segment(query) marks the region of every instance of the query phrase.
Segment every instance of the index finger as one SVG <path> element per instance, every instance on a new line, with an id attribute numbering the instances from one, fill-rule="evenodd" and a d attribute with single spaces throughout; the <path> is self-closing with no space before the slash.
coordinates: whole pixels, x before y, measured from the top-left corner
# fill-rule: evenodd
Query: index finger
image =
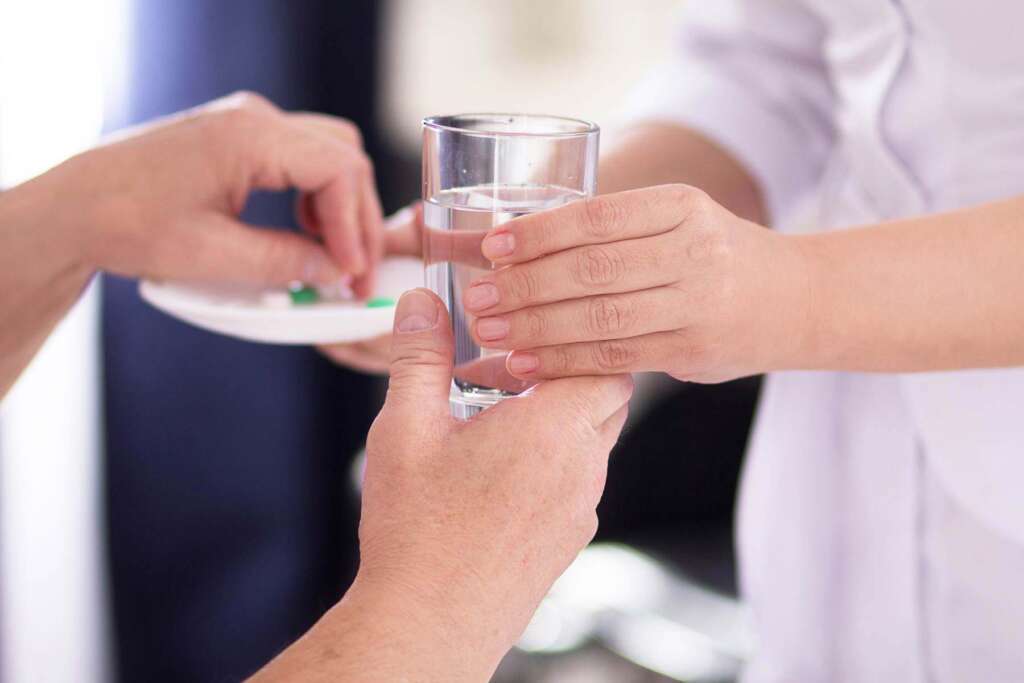
<path id="1" fill-rule="evenodd" d="M 578 246 L 599 244 L 660 234 L 672 230 L 687 218 L 693 195 L 701 192 L 686 185 L 663 185 L 589 198 L 549 210 L 522 216 L 492 229 L 480 244 L 483 255 L 496 265 L 519 263 Z"/>
<path id="2" fill-rule="evenodd" d="M 383 214 L 377 192 L 372 163 L 358 163 L 359 202 L 358 219 L 361 224 L 364 252 L 367 258 L 365 274 L 354 281 L 353 288 L 358 296 L 369 296 L 373 288 L 375 276 L 375 267 L 381 258 L 384 250 L 383 231 Z M 332 116 L 310 112 L 298 112 L 289 115 L 293 121 L 312 130 L 318 131 L 359 151 L 363 150 L 363 139 L 358 127 L 347 120 Z M 346 238 L 344 234 L 338 236 L 327 233 L 328 242 L 336 240 L 343 244 Z"/>

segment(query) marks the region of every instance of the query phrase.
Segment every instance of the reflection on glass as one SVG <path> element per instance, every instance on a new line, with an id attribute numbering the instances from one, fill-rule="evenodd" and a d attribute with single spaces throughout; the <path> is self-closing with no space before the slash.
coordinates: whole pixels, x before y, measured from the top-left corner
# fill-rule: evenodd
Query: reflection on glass
<path id="1" fill-rule="evenodd" d="M 451 399 L 457 404 L 483 408 L 530 386 L 505 372 L 505 353 L 478 346 L 471 333 L 474 319 L 462 306 L 462 295 L 473 281 L 493 268 L 480 252 L 480 242 L 492 228 L 520 216 L 557 207 L 593 194 L 595 188 L 598 129 L 591 123 L 560 117 L 486 114 L 428 118 L 424 123 L 424 244 L 427 286 L 437 293 L 450 309 L 455 343 L 455 375 Z"/>
<path id="2" fill-rule="evenodd" d="M 505 352 L 489 350 L 478 345 L 470 334 L 474 317 L 461 306 L 463 293 L 475 279 L 491 269 L 491 264 L 481 255 L 480 244 L 485 234 L 493 227 L 522 215 L 559 206 L 582 196 L 578 193 L 555 187 L 533 186 L 504 187 L 500 186 L 479 186 L 474 188 L 459 188 L 439 193 L 427 201 L 424 208 L 425 238 L 424 254 L 427 265 L 427 285 L 441 296 L 451 313 L 455 345 L 455 384 L 460 398 L 471 404 L 490 404 L 507 395 L 518 393 L 528 387 L 528 383 L 511 377 L 505 370 Z"/>

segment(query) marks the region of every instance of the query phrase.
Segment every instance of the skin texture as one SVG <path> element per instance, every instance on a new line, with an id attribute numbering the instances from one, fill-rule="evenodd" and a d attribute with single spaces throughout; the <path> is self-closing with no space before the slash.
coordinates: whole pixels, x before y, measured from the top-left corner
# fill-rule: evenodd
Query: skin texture
<path id="1" fill-rule="evenodd" d="M 543 383 L 465 423 L 451 419 L 448 403 L 453 351 L 448 315 L 435 295 L 419 290 L 405 294 L 397 305 L 387 401 L 369 436 L 360 535 L 362 564 L 352 590 L 305 637 L 278 657 L 256 680 L 337 681 L 487 681 L 555 579 L 594 535 L 609 453 L 625 421 L 633 385 L 629 376 L 574 378 Z M 256 96 L 242 94 L 152 126 L 85 154 L 0 197 L 0 396 L 99 268 L 126 275 L 279 283 L 300 279 L 331 283 L 347 271 L 357 274 L 356 287 L 366 290 L 385 238 L 368 165 L 350 123 L 306 114 L 285 114 Z M 307 236 L 258 231 L 235 218 L 251 188 L 301 189 L 298 209 Z M 408 233 L 386 235 L 394 252 L 409 248 Z"/>
<path id="2" fill-rule="evenodd" d="M 326 284 L 352 273 L 356 292 L 367 295 L 383 248 L 380 210 L 370 165 L 355 127 L 346 121 L 312 114 L 282 112 L 259 96 L 241 93 L 122 135 L 0 195 L 0 242 L 4 268 L 0 269 L 0 310 L 5 324 L 0 328 L 0 394 L 5 393 L 57 321 L 64 315 L 97 269 L 128 276 L 282 284 L 298 279 Z M 258 229 L 241 223 L 237 217 L 252 189 L 278 190 L 291 187 L 301 190 L 300 218 L 308 235 Z"/>
<path id="3" fill-rule="evenodd" d="M 596 532 L 596 507 L 604 486 L 608 455 L 625 421 L 633 383 L 628 376 L 576 378 L 546 382 L 517 397 L 509 399 L 466 422 L 453 420 L 448 407 L 453 351 L 449 320 L 442 302 L 428 290 L 413 290 L 402 297 L 397 308 L 387 400 L 369 435 L 360 527 L 361 565 L 357 579 L 345 598 L 306 636 L 255 677 L 254 681 L 486 681 L 522 632 L 549 587 Z"/>

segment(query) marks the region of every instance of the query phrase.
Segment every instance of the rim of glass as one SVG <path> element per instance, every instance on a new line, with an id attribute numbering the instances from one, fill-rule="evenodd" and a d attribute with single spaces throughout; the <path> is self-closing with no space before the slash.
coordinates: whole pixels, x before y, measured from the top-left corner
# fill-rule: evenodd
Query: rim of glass
<path id="1" fill-rule="evenodd" d="M 585 137 L 600 132 L 597 124 L 586 120 L 567 116 L 523 113 L 506 113 L 483 112 L 449 115 L 438 115 L 425 117 L 421 124 L 426 128 L 451 132 L 469 136 L 490 137 L 572 138 Z M 496 128 L 491 130 L 458 125 L 460 121 L 483 122 L 500 119 L 509 122 L 514 118 L 530 119 L 541 121 L 551 121 L 578 127 L 578 130 L 554 130 L 542 132 L 500 130 Z"/>

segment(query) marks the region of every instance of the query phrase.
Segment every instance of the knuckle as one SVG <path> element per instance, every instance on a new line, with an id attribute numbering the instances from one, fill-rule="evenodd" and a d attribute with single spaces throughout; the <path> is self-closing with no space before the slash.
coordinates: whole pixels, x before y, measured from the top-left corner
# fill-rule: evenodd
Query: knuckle
<path id="1" fill-rule="evenodd" d="M 364 141 L 363 136 L 358 126 L 346 119 L 338 119 L 337 124 L 342 137 L 354 145 L 362 148 Z"/>
<path id="2" fill-rule="evenodd" d="M 233 106 L 237 109 L 260 112 L 267 112 L 273 110 L 274 106 L 267 98 L 255 92 L 246 90 L 240 90 L 229 96 Z"/>
<path id="3" fill-rule="evenodd" d="M 532 310 L 524 314 L 526 325 L 526 330 L 531 339 L 537 339 L 545 336 L 549 327 L 547 317 L 538 311 Z"/>
<path id="4" fill-rule="evenodd" d="M 246 134 L 255 126 L 264 122 L 274 111 L 272 106 L 265 99 L 263 105 L 257 104 L 255 98 L 263 99 L 259 95 L 237 94 L 230 98 L 227 106 L 217 109 L 213 120 L 223 128 L 225 133 Z"/>
<path id="5" fill-rule="evenodd" d="M 637 351 L 630 345 L 617 340 L 597 342 L 593 346 L 593 362 L 597 368 L 604 371 L 613 372 L 626 370 L 638 357 Z"/>
<path id="6" fill-rule="evenodd" d="M 662 193 L 664 200 L 675 205 L 688 205 L 699 200 L 700 196 L 705 194 L 699 189 L 689 185 L 678 183 L 663 186 Z"/>
<path id="7" fill-rule="evenodd" d="M 424 370 L 435 368 L 449 364 L 449 358 L 445 351 L 431 346 L 431 340 L 426 339 L 419 342 L 408 340 L 393 351 L 391 359 L 391 368 L 390 375 L 392 383 L 409 384 L 420 380 L 424 375 Z"/>
<path id="8" fill-rule="evenodd" d="M 577 366 L 575 354 L 567 346 L 559 346 L 554 348 L 552 363 L 553 368 L 556 374 L 565 376 L 573 373 Z"/>
<path id="9" fill-rule="evenodd" d="M 626 218 L 626 213 L 620 201 L 610 196 L 594 197 L 585 199 L 582 206 L 580 231 L 586 236 L 599 239 L 608 237 L 616 233 Z"/>
<path id="10" fill-rule="evenodd" d="M 680 219 L 677 227 L 695 225 L 705 224 L 712 202 L 710 198 L 704 191 L 691 186 L 678 184 L 667 186 L 666 191 L 666 200 L 677 210 Z"/>
<path id="11" fill-rule="evenodd" d="M 587 304 L 587 323 L 588 331 L 593 334 L 608 334 L 621 332 L 631 326 L 633 317 L 630 306 L 625 301 L 603 296 L 594 298 Z"/>
<path id="12" fill-rule="evenodd" d="M 372 163 L 366 154 L 359 152 L 353 155 L 349 149 L 342 149 L 339 158 L 341 161 L 340 165 L 344 170 L 342 175 L 347 177 L 347 181 L 353 186 L 357 186 L 361 183 L 373 178 L 373 168 Z"/>
<path id="13" fill-rule="evenodd" d="M 514 267 L 506 272 L 506 284 L 509 291 L 517 301 L 530 301 L 535 299 L 538 294 L 538 286 L 535 275 L 527 268 L 521 267 Z"/>
<path id="14" fill-rule="evenodd" d="M 586 287 L 603 286 L 613 284 L 621 278 L 625 270 L 624 261 L 619 251 L 602 246 L 592 246 L 580 250 L 576 258 L 574 273 L 578 283 Z"/>

